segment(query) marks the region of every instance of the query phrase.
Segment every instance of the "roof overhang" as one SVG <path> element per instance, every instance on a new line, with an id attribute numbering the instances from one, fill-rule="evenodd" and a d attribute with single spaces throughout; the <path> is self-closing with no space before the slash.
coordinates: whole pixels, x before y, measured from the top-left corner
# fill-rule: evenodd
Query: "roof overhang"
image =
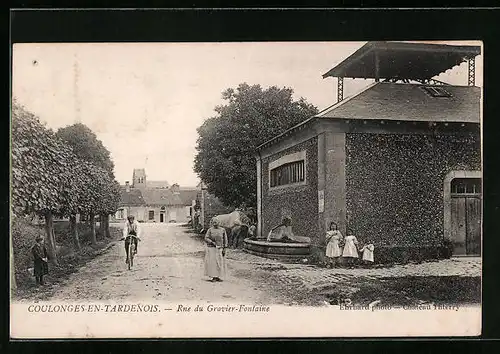
<path id="1" fill-rule="evenodd" d="M 346 59 L 323 75 L 323 78 L 330 77 L 362 78 L 371 79 L 430 79 L 460 64 L 466 60 L 474 58 L 481 54 L 481 46 L 460 45 L 462 46 L 451 45 L 405 42 L 369 42 Z"/>

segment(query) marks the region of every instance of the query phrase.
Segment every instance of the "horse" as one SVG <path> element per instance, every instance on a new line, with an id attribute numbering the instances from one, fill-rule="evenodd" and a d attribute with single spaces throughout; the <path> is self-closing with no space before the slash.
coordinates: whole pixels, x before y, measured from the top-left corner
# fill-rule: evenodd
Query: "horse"
<path id="1" fill-rule="evenodd" d="M 228 237 L 228 241 L 230 245 L 234 248 L 238 248 L 240 241 L 247 237 L 249 228 L 251 221 L 249 217 L 239 209 L 236 210 L 228 214 L 224 214 L 218 215 L 211 219 L 211 223 L 215 220 L 219 221 L 219 226 L 224 227 L 226 230 Z"/>

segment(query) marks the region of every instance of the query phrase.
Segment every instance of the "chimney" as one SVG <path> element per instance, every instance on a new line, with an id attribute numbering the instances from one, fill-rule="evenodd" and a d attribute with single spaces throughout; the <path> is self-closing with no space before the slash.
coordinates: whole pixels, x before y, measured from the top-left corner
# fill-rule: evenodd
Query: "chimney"
<path id="1" fill-rule="evenodd" d="M 129 181 L 127 181 L 125 182 L 126 192 L 130 192 L 130 186 Z"/>

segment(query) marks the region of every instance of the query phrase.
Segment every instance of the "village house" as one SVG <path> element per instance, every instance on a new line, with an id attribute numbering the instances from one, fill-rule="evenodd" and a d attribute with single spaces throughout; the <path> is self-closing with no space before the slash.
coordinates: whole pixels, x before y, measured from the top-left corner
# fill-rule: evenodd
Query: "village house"
<path id="1" fill-rule="evenodd" d="M 145 169 L 134 169 L 133 173 L 132 184 L 127 181 L 121 189 L 121 199 L 119 207 L 114 217 L 115 220 L 125 220 L 128 215 L 132 215 L 140 222 L 166 223 L 171 222 L 188 222 L 193 212 L 193 208 L 196 203 L 196 197 L 198 193 L 198 189 L 194 187 L 190 188 L 186 187 L 181 187 L 177 184 L 169 185 L 168 181 L 148 181 L 146 174 Z"/>
<path id="2" fill-rule="evenodd" d="M 313 252 L 318 255 L 324 254 L 326 229 L 334 221 L 342 233 L 351 232 L 363 243 L 374 243 L 376 261 L 446 257 L 446 250 L 452 250 L 454 255 L 481 255 L 481 178 L 480 111 L 481 89 L 475 85 L 475 59 L 481 51 L 479 46 L 461 46 L 400 42 L 369 42 L 322 77 L 338 77 L 338 102 L 319 113 L 260 146 L 257 155 L 258 234 L 265 235 L 286 216 L 291 217 L 294 235 L 311 237 Z M 432 79 L 457 65 L 468 61 L 468 83 L 463 86 L 453 86 Z M 348 99 L 343 97 L 343 78 L 374 79 L 374 83 Z"/>

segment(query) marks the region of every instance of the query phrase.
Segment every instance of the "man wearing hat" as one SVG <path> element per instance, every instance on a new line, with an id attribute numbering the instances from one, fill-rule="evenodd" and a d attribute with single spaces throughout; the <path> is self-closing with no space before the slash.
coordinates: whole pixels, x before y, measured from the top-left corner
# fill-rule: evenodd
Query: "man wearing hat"
<path id="1" fill-rule="evenodd" d="M 139 224 L 133 215 L 129 215 L 123 229 L 123 235 L 121 240 L 125 240 L 126 263 L 128 264 L 129 260 L 128 255 L 128 249 L 130 241 L 134 242 L 135 246 L 134 254 L 138 253 L 137 252 L 138 240 L 140 240 L 140 228 Z M 134 235 L 136 237 L 130 237 Z"/>
<path id="2" fill-rule="evenodd" d="M 36 281 L 37 286 L 40 285 L 44 285 L 43 276 L 48 274 L 48 261 L 47 250 L 44 244 L 44 240 L 43 236 L 39 235 L 35 237 L 36 244 L 32 247 L 32 251 L 34 262 L 34 274 Z"/>

